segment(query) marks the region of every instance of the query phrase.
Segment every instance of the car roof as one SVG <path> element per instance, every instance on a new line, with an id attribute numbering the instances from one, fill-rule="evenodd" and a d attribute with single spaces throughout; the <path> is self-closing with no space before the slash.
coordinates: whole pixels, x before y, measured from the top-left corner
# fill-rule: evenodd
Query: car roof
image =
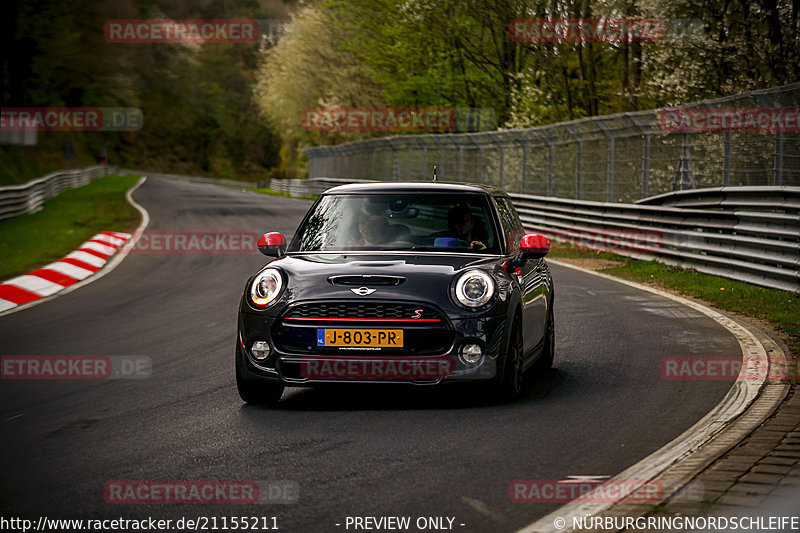
<path id="1" fill-rule="evenodd" d="M 462 193 L 479 193 L 497 196 L 507 196 L 506 192 L 499 188 L 490 185 L 460 182 L 404 181 L 394 181 L 390 182 L 361 182 L 337 186 L 327 190 L 322 194 L 373 193 L 419 192 L 428 193 L 439 192 Z"/>

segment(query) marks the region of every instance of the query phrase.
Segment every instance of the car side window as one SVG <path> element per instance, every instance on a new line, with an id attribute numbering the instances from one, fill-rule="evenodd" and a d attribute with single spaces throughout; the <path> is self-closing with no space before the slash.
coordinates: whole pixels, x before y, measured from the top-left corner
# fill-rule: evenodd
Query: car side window
<path id="1" fill-rule="evenodd" d="M 508 247 L 507 253 L 511 254 L 515 254 L 519 252 L 519 240 L 526 233 L 515 209 L 511 203 L 510 199 L 503 197 L 495 197 L 502 229 L 507 241 Z"/>

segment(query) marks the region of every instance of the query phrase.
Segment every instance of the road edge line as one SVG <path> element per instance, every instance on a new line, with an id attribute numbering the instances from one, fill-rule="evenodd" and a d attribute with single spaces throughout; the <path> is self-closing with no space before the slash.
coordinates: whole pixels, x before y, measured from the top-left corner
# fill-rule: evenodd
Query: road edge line
<path id="1" fill-rule="evenodd" d="M 54 299 L 95 281 L 101 278 L 116 268 L 131 250 L 142 233 L 149 223 L 150 219 L 149 214 L 145 208 L 144 208 L 133 199 L 132 194 L 147 180 L 147 176 L 142 176 L 131 188 L 126 191 L 125 196 L 125 200 L 141 214 L 142 219 L 139 225 L 126 242 L 111 258 L 103 267 L 92 275 L 53 294 L 16 306 L 13 308 L 0 312 L 0 317 L 6 316 L 17 312 Z"/>
<path id="2" fill-rule="evenodd" d="M 612 478 L 607 483 L 636 480 L 640 486 L 657 479 L 667 479 L 659 504 L 674 496 L 698 474 L 720 456 L 737 444 L 770 415 L 781 404 L 789 389 L 787 383 L 767 383 L 767 372 L 762 380 L 737 380 L 723 399 L 696 423 L 670 442 Z M 724 314 L 701 304 L 659 289 L 556 260 L 549 259 L 549 263 L 577 270 L 664 297 L 701 312 L 727 329 L 738 341 L 742 350 L 743 362 L 740 376 L 766 360 L 770 367 L 785 361 L 785 354 L 777 342 L 772 343 L 773 356 L 769 354 L 757 336 L 743 325 Z M 614 506 L 620 506 L 626 516 L 643 516 L 657 504 L 650 501 L 647 506 L 623 503 L 624 495 L 615 501 L 599 502 L 571 502 L 518 530 L 517 533 L 550 533 L 572 531 L 573 518 L 595 516 L 611 511 Z M 560 528 L 555 525 L 556 521 L 564 525 Z M 741 427 L 733 427 L 739 421 Z"/>

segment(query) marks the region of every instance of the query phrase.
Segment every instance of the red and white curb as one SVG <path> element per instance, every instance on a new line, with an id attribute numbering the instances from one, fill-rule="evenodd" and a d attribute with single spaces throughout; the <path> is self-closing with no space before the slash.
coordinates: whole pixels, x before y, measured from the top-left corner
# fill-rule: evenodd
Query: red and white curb
<path id="1" fill-rule="evenodd" d="M 0 312 L 56 293 L 90 276 L 102 268 L 107 262 L 132 235 L 127 233 L 103 231 L 97 234 L 85 242 L 77 249 L 58 261 L 47 265 L 26 275 L 15 277 L 0 284 Z"/>

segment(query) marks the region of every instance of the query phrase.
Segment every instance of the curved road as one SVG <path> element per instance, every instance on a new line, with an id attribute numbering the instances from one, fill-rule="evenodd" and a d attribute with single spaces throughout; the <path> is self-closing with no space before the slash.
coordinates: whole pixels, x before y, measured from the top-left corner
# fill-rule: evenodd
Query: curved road
<path id="1" fill-rule="evenodd" d="M 0 381 L 0 456 L 0 516 L 63 518 L 275 516 L 280 529 L 289 532 L 343 531 L 346 516 L 453 516 L 456 531 L 512 531 L 555 509 L 559 504 L 514 503 L 509 499 L 508 484 L 515 479 L 559 479 L 574 475 L 614 475 L 665 445 L 698 420 L 725 395 L 731 384 L 723 381 L 665 381 L 659 375 L 659 360 L 666 356 L 740 355 L 738 344 L 728 332 L 701 314 L 655 295 L 555 265 L 557 342 L 556 369 L 533 380 L 524 399 L 512 405 L 483 405 L 473 392 L 399 391 L 393 388 L 288 389 L 278 409 L 270 410 L 242 405 L 235 390 L 233 355 L 238 300 L 246 278 L 266 260 L 256 254 L 131 254 L 113 272 L 91 284 L 46 303 L 0 318 L 0 355 L 146 355 L 153 360 L 152 377 L 140 380 Z M 150 179 L 133 195 L 152 215 L 149 230 L 280 231 L 290 235 L 310 204 L 304 200 L 256 195 L 212 185 Z M 110 505 L 103 500 L 103 485 L 109 480 L 293 480 L 299 482 L 299 501 L 286 505 Z"/>

